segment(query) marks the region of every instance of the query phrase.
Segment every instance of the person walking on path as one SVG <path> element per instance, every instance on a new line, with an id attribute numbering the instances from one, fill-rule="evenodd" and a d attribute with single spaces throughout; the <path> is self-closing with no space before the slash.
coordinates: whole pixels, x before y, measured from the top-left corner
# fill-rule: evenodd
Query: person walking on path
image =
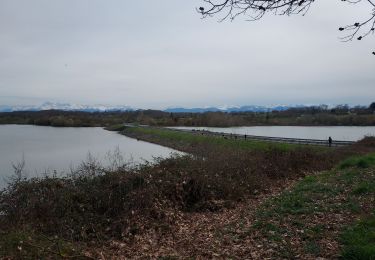
<path id="1" fill-rule="evenodd" d="M 332 141 L 333 141 L 331 137 L 332 136 L 329 136 L 328 141 L 329 147 L 333 146 L 332 145 Z"/>

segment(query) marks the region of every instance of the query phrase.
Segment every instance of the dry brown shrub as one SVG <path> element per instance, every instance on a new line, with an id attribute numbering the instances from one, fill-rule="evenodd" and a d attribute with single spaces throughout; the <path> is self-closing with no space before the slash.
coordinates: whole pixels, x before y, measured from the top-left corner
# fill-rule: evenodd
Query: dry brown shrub
<path id="1" fill-rule="evenodd" d="M 264 151 L 248 151 L 225 148 L 217 149 L 198 147 L 199 149 L 195 156 L 181 156 L 157 160 L 156 164 L 146 164 L 130 170 L 102 170 L 97 174 L 81 175 L 69 178 L 46 177 L 42 179 L 18 180 L 12 183 L 0 195 L 0 229 L 9 230 L 24 227 L 50 235 L 57 235 L 68 239 L 81 241 L 94 240 L 100 241 L 110 238 L 130 239 L 134 235 L 146 229 L 155 228 L 167 231 L 169 224 L 173 222 L 173 215 L 169 212 L 190 211 L 219 210 L 223 207 L 257 193 L 271 189 L 278 181 L 297 178 L 314 171 L 329 169 L 345 156 L 365 151 L 374 147 L 374 138 L 367 138 L 350 148 L 326 150 L 322 151 L 306 147 L 292 150 L 271 149 Z"/>

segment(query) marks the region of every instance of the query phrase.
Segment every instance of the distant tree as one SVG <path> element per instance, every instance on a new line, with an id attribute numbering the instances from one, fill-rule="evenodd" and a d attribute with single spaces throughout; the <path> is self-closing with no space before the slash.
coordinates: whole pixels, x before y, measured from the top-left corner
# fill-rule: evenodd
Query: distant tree
<path id="1" fill-rule="evenodd" d="M 369 110 L 374 111 L 375 111 L 375 102 L 372 102 L 369 107 Z"/>
<path id="2" fill-rule="evenodd" d="M 328 109 L 328 105 L 324 104 L 320 104 L 322 105 L 319 105 L 320 110 L 323 111 L 327 111 Z"/>
<path id="3" fill-rule="evenodd" d="M 338 105 L 332 109 L 332 112 L 338 114 L 345 114 L 349 112 L 350 110 L 350 109 L 349 105 L 345 104 L 341 104 L 339 105 Z"/>
<path id="4" fill-rule="evenodd" d="M 270 117 L 270 113 L 268 110 L 266 113 L 266 122 L 268 122 Z"/>
<path id="5" fill-rule="evenodd" d="M 199 7 L 197 11 L 205 17 L 214 16 L 219 13 L 223 14 L 220 19 L 220 21 L 228 19 L 232 20 L 241 15 L 246 15 L 250 21 L 258 20 L 268 13 L 271 13 L 277 15 L 287 15 L 300 14 L 305 15 L 316 0 L 203 0 L 206 6 Z M 341 0 L 341 2 L 345 2 L 352 5 L 364 2 L 368 4 L 369 10 L 369 16 L 358 20 L 351 24 L 340 27 L 339 31 L 346 33 L 341 39 L 343 41 L 350 41 L 354 39 L 361 40 L 369 35 L 374 33 L 375 29 L 375 0 Z M 375 55 L 375 50 L 371 53 Z"/>

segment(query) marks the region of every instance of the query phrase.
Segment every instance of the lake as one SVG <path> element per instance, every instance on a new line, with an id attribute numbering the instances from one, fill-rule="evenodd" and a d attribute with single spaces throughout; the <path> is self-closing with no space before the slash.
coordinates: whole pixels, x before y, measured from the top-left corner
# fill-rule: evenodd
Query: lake
<path id="1" fill-rule="evenodd" d="M 313 139 L 320 139 L 327 140 L 330 135 L 334 140 L 349 141 L 357 141 L 366 136 L 375 136 L 375 126 L 369 126 L 361 127 L 353 126 L 255 126 L 253 127 L 230 127 L 226 128 L 212 127 L 172 127 L 178 129 L 187 129 L 206 130 L 214 132 L 218 132 L 238 134 L 256 135 L 260 136 L 292 138 Z"/>
<path id="2" fill-rule="evenodd" d="M 21 162 L 24 158 L 26 165 L 25 169 L 29 177 L 33 176 L 37 176 L 46 171 L 50 172 L 55 170 L 59 173 L 64 174 L 70 171 L 70 166 L 75 167 L 88 158 L 88 154 L 105 164 L 108 163 L 108 152 L 113 153 L 119 150 L 126 161 L 132 160 L 135 164 L 147 160 L 152 161 L 154 157 L 166 157 L 177 151 L 158 145 L 132 139 L 114 132 L 107 131 L 101 128 L 60 128 L 39 126 L 23 125 L 0 125 L 0 187 L 4 187 L 4 177 L 8 176 L 13 172 L 12 163 Z"/>

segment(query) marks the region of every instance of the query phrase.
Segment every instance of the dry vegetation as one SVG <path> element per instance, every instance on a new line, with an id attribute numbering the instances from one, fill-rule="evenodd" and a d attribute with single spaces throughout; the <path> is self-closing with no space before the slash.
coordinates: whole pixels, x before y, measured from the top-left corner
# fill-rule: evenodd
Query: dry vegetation
<path id="1" fill-rule="evenodd" d="M 254 257 L 272 255 L 263 250 L 263 243 L 259 248 L 241 235 L 234 237 L 232 242 L 225 239 L 227 235 L 220 236 L 221 229 L 232 221 L 249 220 L 246 224 L 237 223 L 236 230 L 241 233 L 251 232 L 246 225 L 254 225 L 256 206 L 285 187 L 308 174 L 331 168 L 348 155 L 363 154 L 374 149 L 375 139 L 369 138 L 349 148 L 333 149 L 313 149 L 309 147 L 257 145 L 243 147 L 229 143 L 185 140 L 182 145 L 187 148 L 191 144 L 188 150 L 192 155 L 180 156 L 157 160 L 156 164 L 146 164 L 135 167 L 120 165 L 111 169 L 103 167 L 92 161 L 84 163 L 76 172 L 65 178 L 48 177 L 28 180 L 17 178 L 0 194 L 0 257 L 18 258 L 63 257 L 84 258 L 153 257 L 231 257 L 238 258 L 257 253 Z M 258 240 L 253 236 L 261 231 L 257 231 L 249 236 L 253 242 Z M 215 233 L 210 238 L 205 235 Z"/>

